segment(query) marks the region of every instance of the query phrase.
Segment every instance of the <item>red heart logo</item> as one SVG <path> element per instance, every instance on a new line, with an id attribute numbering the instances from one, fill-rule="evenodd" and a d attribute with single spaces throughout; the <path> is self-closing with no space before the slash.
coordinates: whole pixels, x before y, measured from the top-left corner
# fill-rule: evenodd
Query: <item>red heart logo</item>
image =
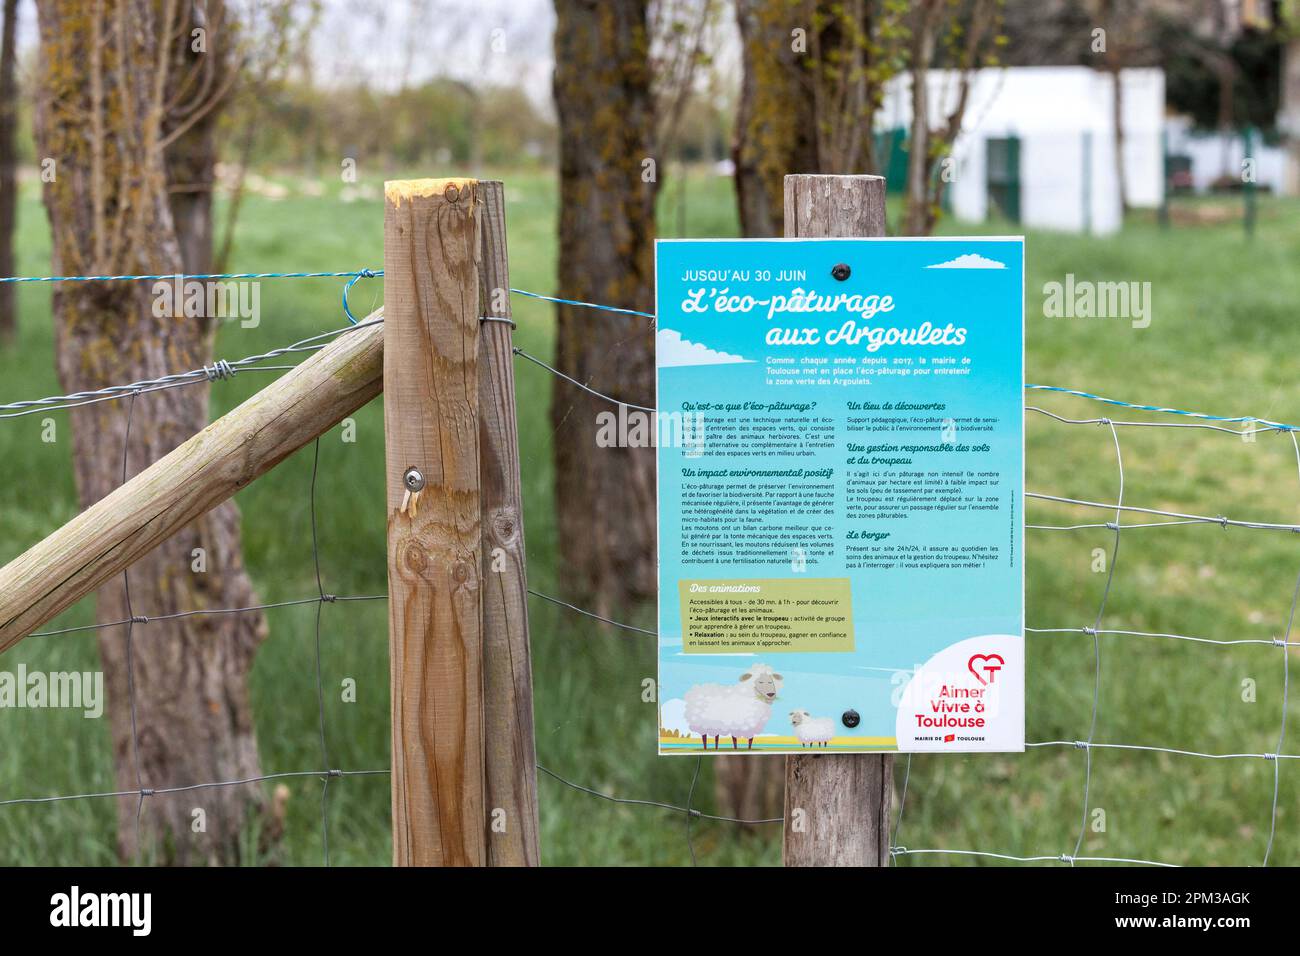
<path id="1" fill-rule="evenodd" d="M 968 668 L 980 683 L 987 685 L 994 681 L 996 673 L 1005 666 L 1005 661 L 1000 655 L 994 654 L 987 655 L 981 654 L 975 654 L 968 661 Z M 987 681 L 976 667 L 976 661 L 984 662 L 981 669 L 988 674 Z"/>

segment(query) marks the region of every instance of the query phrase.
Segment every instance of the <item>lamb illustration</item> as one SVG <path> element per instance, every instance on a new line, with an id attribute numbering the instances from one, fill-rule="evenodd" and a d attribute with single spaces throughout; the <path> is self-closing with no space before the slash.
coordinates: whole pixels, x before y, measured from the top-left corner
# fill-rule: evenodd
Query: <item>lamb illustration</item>
<path id="1" fill-rule="evenodd" d="M 803 746 L 815 746 L 820 743 L 824 748 L 835 735 L 835 727 L 833 719 L 828 717 L 819 718 L 811 716 L 809 712 L 798 708 L 790 713 L 790 720 L 795 730 L 795 735 Z"/>
<path id="2" fill-rule="evenodd" d="M 766 664 L 755 663 L 739 679 L 738 683 L 730 685 L 708 683 L 693 686 L 685 693 L 685 715 L 690 732 L 702 734 L 704 749 L 708 750 L 708 737 L 713 734 L 716 751 L 721 736 L 731 736 L 733 749 L 738 749 L 738 738 L 748 738 L 748 749 L 752 749 L 754 737 L 762 731 L 771 715 L 771 704 L 776 698 L 784 678 Z"/>

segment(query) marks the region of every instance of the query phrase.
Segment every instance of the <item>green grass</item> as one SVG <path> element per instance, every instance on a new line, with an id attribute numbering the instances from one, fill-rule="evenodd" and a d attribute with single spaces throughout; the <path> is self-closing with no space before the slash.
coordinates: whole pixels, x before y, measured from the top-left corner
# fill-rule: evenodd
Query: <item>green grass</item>
<path id="1" fill-rule="evenodd" d="M 1121 236 L 1103 240 L 1036 233 L 1028 239 L 1028 379 L 1140 402 L 1300 422 L 1291 355 L 1300 340 L 1293 304 L 1300 299 L 1300 204 L 1265 200 L 1253 244 L 1235 223 L 1162 231 L 1147 217 L 1135 217 Z M 538 760 L 556 773 L 609 794 L 682 804 L 696 763 L 654 757 L 654 705 L 641 700 L 641 681 L 655 674 L 654 639 L 606 629 L 536 600 L 532 606 Z M 1281 712 L 1282 662 L 1279 650 L 1102 636 L 1098 740 L 1224 752 L 1265 752 L 1275 747 Z M 1291 535 L 1193 525 L 1125 533 L 1103 627 L 1237 639 L 1281 636 L 1300 560 Z M 1198 863 L 1258 863 L 1267 837 L 1274 765 L 1261 760 L 1211 761 L 1169 755 L 1103 751 L 1094 753 L 1090 806 L 1105 809 L 1107 830 L 1086 835 L 1081 854 Z M 1073 852 L 1081 811 L 1083 754 L 1066 747 L 1018 755 L 915 757 L 899 842 L 910 847 L 974 848 L 1027 855 Z M 1264 434 L 1256 442 L 1194 429 L 1121 429 L 1128 503 L 1272 521 L 1296 521 L 1300 494 L 1290 437 Z M 317 493 L 322 571 L 328 592 L 377 595 L 385 590 L 382 404 L 377 401 L 356 415 L 356 442 L 345 443 L 338 428 L 323 437 Z M 382 210 L 376 182 L 368 199 L 344 204 L 333 186 L 323 196 L 249 197 L 239 226 L 235 270 L 339 270 L 382 265 Z M 331 764 L 351 770 L 389 766 L 386 612 L 383 602 L 352 602 L 323 608 L 322 658 Z M 601 801 L 541 776 L 543 856 L 549 864 L 689 864 L 682 815 Z M 268 611 L 271 632 L 253 672 L 254 709 L 266 773 L 318 767 L 314 663 L 314 605 Z M 57 710 L 0 710 L 0 799 L 113 789 L 107 724 Z M 41 441 L 41 414 L 0 422 L 0 561 L 9 559 L 76 514 L 66 413 L 56 413 L 57 442 Z M 246 559 L 260 599 L 269 602 L 312 596 L 308 447 L 241 494 Z M 110 800 L 0 807 L 0 864 L 112 864 L 114 815 Z M 1091 626 L 1106 575 L 1093 572 L 1094 549 L 1110 549 L 1104 532 L 1027 533 L 1028 622 L 1035 627 Z M 1031 741 L 1086 738 L 1093 694 L 1093 640 L 1079 633 L 1028 637 L 1028 730 Z M 547 411 L 552 382 L 525 362 L 517 377 L 530 584 L 548 593 L 560 591 Z M 1109 429 L 1028 417 L 1028 488 L 1091 500 L 1115 500 L 1117 472 Z M 338 280 L 265 281 L 259 329 L 224 328 L 217 353 L 235 359 L 341 324 Z M 550 174 L 506 174 L 513 285 L 544 292 L 555 288 L 556 190 Z M 353 776 L 329 787 L 330 846 L 335 864 L 386 864 L 390 856 L 387 778 Z M 1155 302 L 1152 327 L 1138 331 L 1122 320 L 1044 319 L 1042 285 L 1072 272 L 1080 279 L 1150 281 Z M 21 347 L 0 357 L 0 401 L 56 394 L 49 286 L 21 287 Z M 773 864 L 779 862 L 779 827 L 742 828 L 704 821 L 693 825 L 698 858 L 704 864 Z M 285 862 L 315 866 L 321 859 L 319 782 L 290 779 Z M 78 634 L 28 640 L 5 656 L 4 668 L 83 669 L 96 667 L 95 637 Z M 729 182 L 699 174 L 689 183 L 685 233 L 696 236 L 736 234 Z M 21 209 L 20 272 L 49 272 L 48 228 L 34 189 L 25 192 Z M 1283 763 L 1274 863 L 1300 863 L 1296 802 L 1300 768 Z M 545 357 L 552 349 L 552 310 L 540 302 L 517 300 L 518 344 Z M 1073 418 L 1142 418 L 1065 396 L 1031 393 L 1032 402 Z M 266 383 L 270 376 L 248 372 L 213 388 L 213 412 L 220 415 Z M 1027 519 L 1045 524 L 1106 520 L 1100 513 L 1033 502 Z M 357 315 L 379 301 L 381 283 L 362 279 L 351 298 Z M 662 234 L 679 234 L 675 184 L 668 184 Z M 704 761 L 695 806 L 713 808 L 711 765 Z M 51 626 L 90 624 L 94 609 L 85 601 Z M 350 677 L 359 685 L 356 704 L 339 700 L 340 681 Z M 912 857 L 906 863 L 966 863 L 959 857 Z M 1257 681 L 1257 702 L 1242 702 L 1241 684 Z M 629 620 L 652 623 L 652 609 L 637 609 Z M 995 222 L 980 232 L 1015 231 Z M 1300 740 L 1295 717 L 1287 739 Z"/>

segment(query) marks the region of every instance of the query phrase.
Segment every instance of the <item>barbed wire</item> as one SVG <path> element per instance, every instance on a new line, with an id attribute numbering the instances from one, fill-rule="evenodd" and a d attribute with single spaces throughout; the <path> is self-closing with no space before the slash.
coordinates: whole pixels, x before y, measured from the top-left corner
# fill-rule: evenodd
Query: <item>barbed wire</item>
<path id="1" fill-rule="evenodd" d="M 174 373 L 147 380 L 58 396 L 0 404 L 0 419 L 19 417 L 37 412 L 79 407 L 105 401 L 136 396 L 167 388 L 228 379 L 240 371 L 257 367 L 259 363 L 286 355 L 318 351 L 329 344 L 321 340 L 332 339 L 347 333 L 381 324 L 383 320 L 379 318 L 314 335 L 287 346 L 232 361 L 218 360 L 211 365 L 189 371 Z M 291 370 L 297 366 L 264 366 L 259 370 Z"/>
<path id="2" fill-rule="evenodd" d="M 363 270 L 307 272 L 281 272 L 201 274 L 176 273 L 162 274 L 116 274 L 48 276 L 14 276 L 0 277 L 0 284 L 61 283 L 148 281 L 185 281 L 291 279 L 314 278 L 353 278 L 383 276 L 383 271 Z"/>
<path id="3" fill-rule="evenodd" d="M 78 407 L 168 388 L 227 379 L 244 370 L 273 371 L 291 371 L 295 366 L 264 366 L 259 363 L 289 354 L 318 351 L 328 343 L 322 342 L 349 332 L 383 323 L 381 318 L 360 322 L 354 320 L 346 303 L 346 290 L 360 277 L 383 277 L 383 270 L 364 270 L 352 272 L 241 273 L 189 275 L 124 275 L 25 277 L 0 277 L 0 283 L 41 283 L 183 279 L 206 280 L 256 280 L 274 278 L 350 277 L 351 281 L 344 287 L 345 311 L 350 321 L 349 325 L 312 336 L 285 347 L 235 360 L 217 360 L 198 369 L 166 374 L 156 378 L 64 395 L 0 404 L 0 419 L 17 417 L 38 412 Z M 650 313 L 556 297 L 521 289 L 510 288 L 511 293 L 545 301 L 613 312 L 653 317 Z M 516 353 L 543 366 L 554 374 L 563 375 L 549 365 L 515 348 Z M 618 400 L 599 393 L 592 394 L 619 405 Z M 629 407 L 650 411 L 654 410 L 634 405 Z M 586 387 L 564 375 L 574 385 Z"/>

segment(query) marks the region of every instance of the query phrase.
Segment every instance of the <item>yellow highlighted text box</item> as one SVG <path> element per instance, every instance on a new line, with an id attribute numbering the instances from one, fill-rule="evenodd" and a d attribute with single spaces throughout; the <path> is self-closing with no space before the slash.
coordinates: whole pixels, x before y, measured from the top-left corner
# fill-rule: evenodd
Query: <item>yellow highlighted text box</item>
<path id="1" fill-rule="evenodd" d="M 716 653 L 847 652 L 855 649 L 849 578 L 679 580 L 684 653 Z"/>

